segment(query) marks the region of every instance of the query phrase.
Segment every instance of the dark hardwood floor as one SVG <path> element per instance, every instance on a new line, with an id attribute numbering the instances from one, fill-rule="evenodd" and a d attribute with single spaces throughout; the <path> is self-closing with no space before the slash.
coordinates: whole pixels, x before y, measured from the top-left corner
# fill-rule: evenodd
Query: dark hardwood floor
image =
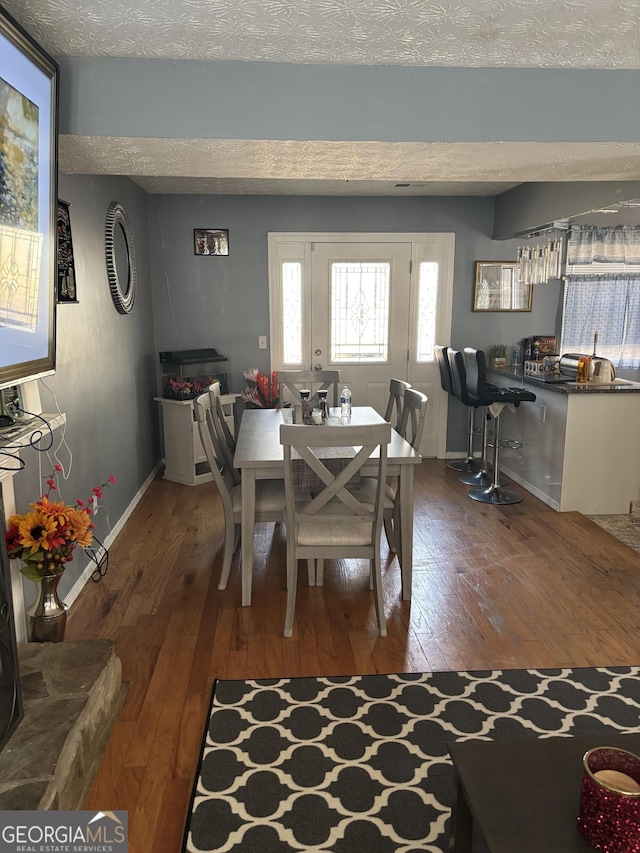
<path id="1" fill-rule="evenodd" d="M 576 512 L 559 514 L 526 492 L 524 503 L 502 508 L 476 503 L 466 497 L 467 490 L 441 460 L 425 460 L 416 472 L 414 574 L 412 602 L 401 601 L 399 566 L 383 545 L 388 637 L 378 639 L 367 564 L 327 563 L 324 589 L 306 586 L 306 568 L 301 566 L 294 637 L 282 638 L 285 602 L 285 545 L 281 526 L 257 526 L 252 607 L 241 608 L 238 554 L 226 592 L 217 589 L 222 554 L 223 517 L 214 484 L 189 487 L 156 479 L 111 548 L 109 574 L 97 584 L 89 583 L 70 611 L 66 639 L 113 638 L 130 687 L 85 808 L 129 810 L 130 853 L 178 853 L 214 680 L 444 670 L 567 667 L 640 663 L 640 555 Z"/>

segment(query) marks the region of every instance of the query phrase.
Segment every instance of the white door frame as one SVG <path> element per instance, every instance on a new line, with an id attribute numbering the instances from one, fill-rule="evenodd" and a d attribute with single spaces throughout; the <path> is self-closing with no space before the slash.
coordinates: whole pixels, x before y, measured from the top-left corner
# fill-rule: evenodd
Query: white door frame
<path id="1" fill-rule="evenodd" d="M 311 245 L 315 242 L 333 242 L 368 243 L 377 241 L 387 243 L 400 242 L 412 244 L 411 292 L 415 294 L 417 274 L 420 257 L 420 244 L 440 242 L 442 268 L 436 313 L 437 343 L 448 346 L 451 338 L 455 233 L 449 232 L 268 232 L 270 339 L 273 348 L 276 342 L 278 326 L 274 318 L 280 316 L 279 264 L 279 247 L 281 243 L 298 244 L 299 250 L 294 253 L 303 263 L 303 288 L 309 292 L 311 270 L 308 261 Z M 437 458 L 446 458 L 448 395 L 439 388 L 440 400 L 436 408 L 437 428 Z"/>

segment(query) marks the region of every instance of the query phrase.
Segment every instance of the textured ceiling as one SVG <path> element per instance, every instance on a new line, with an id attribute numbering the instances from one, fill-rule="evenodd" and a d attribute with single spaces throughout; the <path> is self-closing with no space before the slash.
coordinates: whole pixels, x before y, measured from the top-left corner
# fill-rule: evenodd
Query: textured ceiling
<path id="1" fill-rule="evenodd" d="M 229 60 L 376 65 L 417 65 L 485 67 L 640 68 L 640 7 L 637 0 L 426 0 L 108 0 L 5 0 L 4 5 L 53 55 Z"/>
<path id="2" fill-rule="evenodd" d="M 640 0 L 350 0 L 32 0 L 2 0 L 8 11 L 54 56 L 76 56 L 230 60 L 361 65 L 640 69 Z M 375 195 L 493 195 L 525 181 L 640 180 L 640 144 L 518 143 L 459 144 L 290 142 L 226 140 L 135 139 L 62 136 L 59 165 L 62 173 L 120 174 L 129 176 L 148 192 Z"/>
<path id="3" fill-rule="evenodd" d="M 578 174 L 581 180 L 640 180 L 640 144 L 568 143 L 469 143 L 307 142 L 279 141 L 140 139 L 63 136 L 60 141 L 60 168 L 63 173 L 128 174 L 148 193 L 286 194 L 337 195 L 494 195 L 525 181 L 565 181 Z M 215 163 L 215 175 L 211 176 L 211 163 Z M 162 163 L 162 173 L 158 175 L 158 163 Z"/>

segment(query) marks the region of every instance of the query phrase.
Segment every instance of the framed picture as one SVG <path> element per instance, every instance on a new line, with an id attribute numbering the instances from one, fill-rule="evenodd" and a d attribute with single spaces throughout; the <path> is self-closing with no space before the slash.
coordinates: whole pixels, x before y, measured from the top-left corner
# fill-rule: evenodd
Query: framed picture
<path id="1" fill-rule="evenodd" d="M 57 288 L 56 294 L 58 303 L 77 303 L 76 279 L 69 209 L 69 203 L 59 199 L 57 207 Z"/>
<path id="2" fill-rule="evenodd" d="M 490 312 L 511 311 L 531 312 L 532 302 L 532 285 L 520 283 L 516 280 L 516 262 L 488 261 L 476 261 L 475 266 L 475 282 L 473 302 L 473 311 L 486 311 Z"/>
<path id="3" fill-rule="evenodd" d="M 0 384 L 14 379 L 50 373 L 55 369 L 56 248 L 58 64 L 0 7 L 0 177 L 0 267 L 4 272 L 6 286 L 0 290 Z"/>
<path id="4" fill-rule="evenodd" d="M 196 255 L 212 255 L 225 256 L 229 255 L 229 234 L 228 229 L 194 229 L 194 250 Z"/>

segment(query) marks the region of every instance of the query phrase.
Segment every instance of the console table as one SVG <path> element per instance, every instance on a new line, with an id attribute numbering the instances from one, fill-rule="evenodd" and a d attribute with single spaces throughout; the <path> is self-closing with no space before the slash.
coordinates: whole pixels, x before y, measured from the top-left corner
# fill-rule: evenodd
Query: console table
<path id="1" fill-rule="evenodd" d="M 192 486 L 212 480 L 212 476 L 201 441 L 195 415 L 193 400 L 175 400 L 162 397 L 153 397 L 162 406 L 165 470 L 164 479 Z M 234 432 L 233 405 L 238 395 L 234 394 L 220 395 L 226 420 L 232 433 Z"/>

